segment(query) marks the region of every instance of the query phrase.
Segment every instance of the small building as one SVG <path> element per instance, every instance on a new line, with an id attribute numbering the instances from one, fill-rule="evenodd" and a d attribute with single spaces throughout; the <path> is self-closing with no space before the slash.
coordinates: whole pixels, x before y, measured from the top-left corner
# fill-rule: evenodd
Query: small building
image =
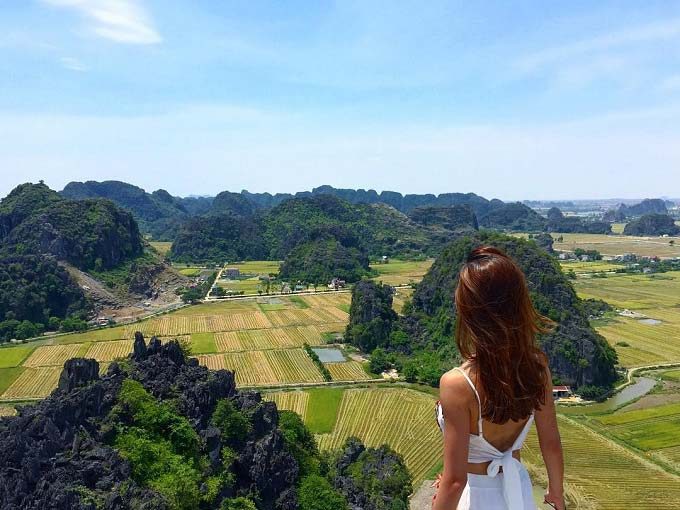
<path id="1" fill-rule="evenodd" d="M 232 268 L 226 268 L 223 273 L 223 278 L 232 279 L 238 279 L 240 276 L 240 270 L 237 268 L 230 267 Z"/>
<path id="2" fill-rule="evenodd" d="M 562 386 L 554 386 L 552 392 L 554 401 L 561 398 L 567 398 L 572 396 L 572 392 L 570 386 L 560 385 Z"/>
<path id="3" fill-rule="evenodd" d="M 332 290 L 337 290 L 346 286 L 346 281 L 338 278 L 333 278 L 330 283 L 329 282 L 328 288 Z"/>

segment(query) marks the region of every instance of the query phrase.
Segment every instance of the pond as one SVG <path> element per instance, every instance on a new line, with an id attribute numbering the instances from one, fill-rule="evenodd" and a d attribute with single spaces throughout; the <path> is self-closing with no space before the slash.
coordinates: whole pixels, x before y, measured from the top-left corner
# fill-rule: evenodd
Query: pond
<path id="1" fill-rule="evenodd" d="M 339 349 L 331 348 L 313 348 L 312 350 L 317 354 L 321 362 L 342 362 L 346 361 L 346 360 L 343 354 Z"/>
<path id="2" fill-rule="evenodd" d="M 647 319 L 642 319 L 638 321 L 640 323 L 650 325 L 655 325 L 662 324 L 662 321 L 655 319 L 649 318 L 645 318 Z"/>

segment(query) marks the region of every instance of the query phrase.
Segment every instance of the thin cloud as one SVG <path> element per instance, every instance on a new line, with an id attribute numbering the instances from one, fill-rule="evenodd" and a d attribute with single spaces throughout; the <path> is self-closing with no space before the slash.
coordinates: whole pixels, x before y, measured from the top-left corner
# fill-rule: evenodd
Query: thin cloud
<path id="1" fill-rule="evenodd" d="M 562 61 L 583 55 L 607 51 L 629 45 L 676 39 L 680 37 L 680 18 L 648 24 L 608 33 L 567 44 L 548 48 L 520 58 L 516 63 L 518 70 L 526 72 L 531 72 L 548 65 L 556 64 Z"/>
<path id="2" fill-rule="evenodd" d="M 70 9 L 80 14 L 85 20 L 90 31 L 98 36 L 118 43 L 147 45 L 160 43 L 162 38 L 156 29 L 150 16 L 138 0 L 41 0 L 46 4 L 57 7 Z"/>
<path id="3" fill-rule="evenodd" d="M 66 69 L 73 71 L 80 72 L 84 72 L 88 70 L 88 67 L 79 60 L 73 57 L 63 57 L 59 59 L 60 64 Z"/>

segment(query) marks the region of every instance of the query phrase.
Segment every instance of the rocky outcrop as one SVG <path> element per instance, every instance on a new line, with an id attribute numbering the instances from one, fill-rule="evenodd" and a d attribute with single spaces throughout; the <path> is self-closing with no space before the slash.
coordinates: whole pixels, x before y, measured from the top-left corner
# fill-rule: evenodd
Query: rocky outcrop
<path id="1" fill-rule="evenodd" d="M 168 503 L 160 494 L 135 483 L 131 475 L 131 465 L 110 446 L 112 433 L 110 416 L 125 378 L 136 380 L 159 401 L 173 401 L 179 414 L 187 418 L 203 440 L 207 456 L 213 464 L 219 464 L 222 445 L 219 429 L 210 426 L 210 418 L 220 399 L 231 399 L 239 410 L 248 416 L 252 426 L 247 438 L 236 446 L 235 483 L 224 490 L 220 497 L 256 496 L 259 510 L 293 510 L 297 508 L 296 487 L 299 466 L 288 450 L 278 426 L 278 416 L 275 404 L 262 401 L 258 393 L 237 391 L 233 372 L 223 370 L 214 372 L 198 365 L 196 359 L 188 359 L 177 342 L 162 343 L 153 337 L 147 346 L 140 333 L 135 337 L 134 352 L 124 364 L 112 363 L 107 373 L 100 378 L 98 364 L 95 360 L 75 359 L 66 362 L 58 387 L 51 396 L 36 405 L 20 409 L 20 416 L 0 419 L 0 508 L 7 510 L 79 509 L 84 510 L 107 509 L 137 509 L 160 510 L 169 508 Z M 219 502 L 204 508 L 219 508 Z"/>

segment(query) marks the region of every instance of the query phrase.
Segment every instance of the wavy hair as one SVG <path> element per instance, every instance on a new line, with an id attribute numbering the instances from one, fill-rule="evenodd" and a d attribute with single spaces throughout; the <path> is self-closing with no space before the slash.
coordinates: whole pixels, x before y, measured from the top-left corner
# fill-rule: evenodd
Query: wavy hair
<path id="1" fill-rule="evenodd" d="M 455 294 L 455 303 L 457 310 L 455 337 L 461 356 L 473 363 L 478 384 L 483 388 L 485 398 L 482 404 L 482 416 L 489 421 L 500 424 L 513 420 L 517 421 L 526 418 L 545 403 L 545 388 L 547 383 L 546 358 L 535 342 L 537 334 L 550 332 L 556 324 L 537 312 L 532 303 L 524 274 L 515 262 L 501 250 L 487 245 L 473 250 L 461 270 Z"/>

